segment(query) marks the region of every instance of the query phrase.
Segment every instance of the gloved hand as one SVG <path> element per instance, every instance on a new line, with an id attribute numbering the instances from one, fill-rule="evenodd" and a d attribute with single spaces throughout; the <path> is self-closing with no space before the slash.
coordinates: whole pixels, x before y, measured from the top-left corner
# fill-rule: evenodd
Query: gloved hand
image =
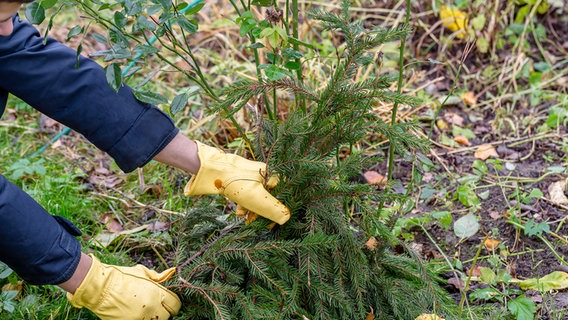
<path id="1" fill-rule="evenodd" d="M 122 267 L 103 264 L 91 254 L 92 264 L 85 278 L 74 294 L 68 293 L 67 297 L 73 306 L 78 308 L 85 307 L 104 320 L 158 320 L 166 320 L 172 315 L 176 315 L 181 307 L 181 302 L 176 294 L 159 284 L 171 278 L 175 272 L 175 268 L 171 268 L 161 273 L 149 269 L 141 265 L 133 267 Z"/>
<path id="2" fill-rule="evenodd" d="M 288 208 L 275 198 L 265 189 L 264 182 L 268 188 L 273 188 L 278 183 L 278 179 L 275 175 L 265 181 L 266 171 L 266 163 L 248 160 L 239 156 L 225 153 L 218 149 L 196 142 L 201 166 L 197 174 L 192 177 L 185 187 L 184 192 L 186 196 L 209 194 L 221 194 L 240 205 L 239 211 L 248 210 L 282 225 L 290 218 L 290 212 Z"/>

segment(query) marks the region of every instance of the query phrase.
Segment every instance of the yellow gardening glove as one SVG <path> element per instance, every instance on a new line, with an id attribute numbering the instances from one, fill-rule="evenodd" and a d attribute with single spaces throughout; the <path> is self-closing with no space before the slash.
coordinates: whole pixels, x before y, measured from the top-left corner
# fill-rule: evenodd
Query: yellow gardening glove
<path id="1" fill-rule="evenodd" d="M 171 268 L 161 273 L 149 269 L 141 265 L 133 267 L 121 267 L 103 264 L 91 254 L 92 264 L 84 280 L 74 294 L 67 293 L 67 297 L 73 306 L 79 308 L 85 307 L 103 320 L 166 320 L 172 315 L 176 315 L 181 307 L 181 302 L 176 294 L 159 284 L 171 278 L 175 272 L 175 268 Z"/>
<path id="2" fill-rule="evenodd" d="M 274 188 L 278 182 L 278 178 L 274 175 L 265 181 L 266 172 L 266 163 L 248 160 L 236 155 L 225 153 L 218 149 L 196 142 L 201 166 L 197 174 L 192 177 L 185 187 L 184 192 L 186 196 L 210 194 L 222 194 L 239 205 L 238 212 L 250 211 L 282 225 L 290 218 L 290 212 L 288 208 L 270 194 L 264 187 L 265 182 L 267 188 Z"/>

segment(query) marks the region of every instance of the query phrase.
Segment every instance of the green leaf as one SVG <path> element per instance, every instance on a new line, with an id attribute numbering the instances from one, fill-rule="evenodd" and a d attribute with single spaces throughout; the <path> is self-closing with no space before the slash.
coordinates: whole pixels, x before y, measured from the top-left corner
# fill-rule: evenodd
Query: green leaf
<path id="1" fill-rule="evenodd" d="M 101 34 L 97 33 L 93 33 L 95 34 L 92 34 L 93 39 L 98 42 L 102 44 L 108 44 L 108 42 L 105 36 Z"/>
<path id="2" fill-rule="evenodd" d="M 526 5 L 522 7 L 517 11 L 517 14 L 515 18 L 515 23 L 520 24 L 522 24 L 523 23 L 526 16 L 530 13 L 531 7 L 532 6 Z"/>
<path id="3" fill-rule="evenodd" d="M 181 10 L 187 15 L 194 15 L 197 13 L 204 7 L 205 3 L 203 0 L 202 2 L 201 2 L 197 4 L 192 7 L 188 7 L 188 9 L 186 10 Z"/>
<path id="4" fill-rule="evenodd" d="M 14 299 L 17 295 L 20 292 L 16 290 L 8 290 L 10 291 L 5 291 L 1 292 L 0 297 L 0 302 L 3 310 L 7 311 L 11 313 L 15 310 L 16 303 Z"/>
<path id="5" fill-rule="evenodd" d="M 282 68 L 275 65 L 269 65 L 265 70 L 265 74 L 268 79 L 272 81 L 280 80 L 281 79 L 287 76 L 291 76 L 290 72 Z"/>
<path id="6" fill-rule="evenodd" d="M 109 4 L 107 3 L 105 3 L 101 5 L 98 9 L 100 11 L 106 10 L 111 8 L 113 7 Z"/>
<path id="7" fill-rule="evenodd" d="M 454 125 L 453 127 L 452 134 L 455 136 L 461 135 L 469 139 L 472 139 L 476 137 L 474 132 L 471 129 L 463 128 Z"/>
<path id="8" fill-rule="evenodd" d="M 550 229 L 549 225 L 545 222 L 536 223 L 533 219 L 529 219 L 524 225 L 524 234 L 528 236 L 532 236 L 536 235 L 539 236 L 543 234 L 541 233 L 550 233 Z"/>
<path id="9" fill-rule="evenodd" d="M 280 37 L 278 33 L 279 32 L 274 32 L 267 37 L 268 41 L 272 48 L 276 48 L 279 46 L 280 42 Z"/>
<path id="10" fill-rule="evenodd" d="M 120 11 L 116 11 L 114 14 L 113 18 L 115 23 L 119 28 L 123 28 L 126 24 L 128 20 L 126 16 Z"/>
<path id="11" fill-rule="evenodd" d="M 440 222 L 445 229 L 448 229 L 451 225 L 453 219 L 451 213 L 448 211 L 435 211 L 431 213 L 433 214 L 432 215 L 436 220 Z"/>
<path id="12" fill-rule="evenodd" d="M 154 22 L 150 20 L 143 16 L 138 16 L 134 25 L 133 30 L 139 31 L 143 30 L 147 30 L 151 31 L 155 30 L 156 26 Z"/>
<path id="13" fill-rule="evenodd" d="M 480 281 L 486 284 L 491 285 L 495 284 L 496 276 L 495 272 L 491 269 L 486 267 L 482 267 L 480 270 L 481 275 L 480 276 Z"/>
<path id="14" fill-rule="evenodd" d="M 533 86 L 539 86 L 542 82 L 542 73 L 540 72 L 531 72 L 529 78 L 529 83 Z"/>
<path id="15" fill-rule="evenodd" d="M 4 263 L 0 261 L 0 279 L 4 279 L 10 276 L 13 272 L 14 271 L 10 268 Z"/>
<path id="16" fill-rule="evenodd" d="M 122 76 L 120 66 L 116 63 L 111 63 L 105 67 L 106 78 L 107 82 L 110 86 L 117 93 L 122 84 Z"/>
<path id="17" fill-rule="evenodd" d="M 533 65 L 535 69 L 536 70 L 540 72 L 545 72 L 551 69 L 552 69 L 552 67 L 549 63 L 545 62 L 537 62 Z"/>
<path id="18" fill-rule="evenodd" d="M 137 45 L 133 50 L 138 53 L 140 53 L 144 55 L 149 55 L 154 54 L 160 52 L 160 50 L 150 45 Z"/>
<path id="19" fill-rule="evenodd" d="M 41 5 L 44 9 L 48 9 L 53 7 L 57 2 L 59 0 L 43 0 L 39 3 L 41 3 Z"/>
<path id="20" fill-rule="evenodd" d="M 475 174 L 479 176 L 483 176 L 487 174 L 489 171 L 488 167 L 486 165 L 482 160 L 477 159 L 472 163 L 472 167 Z"/>
<path id="21" fill-rule="evenodd" d="M 277 26 L 274 27 L 274 28 L 277 33 L 279 34 L 283 41 L 287 42 L 288 36 L 285 30 L 284 29 Z"/>
<path id="22" fill-rule="evenodd" d="M 178 16 L 177 21 L 178 25 L 181 27 L 186 31 L 192 34 L 197 32 L 198 28 L 198 23 L 194 20 L 192 19 L 190 20 L 183 16 Z"/>
<path id="23" fill-rule="evenodd" d="M 547 172 L 560 173 L 564 173 L 566 170 L 567 169 L 562 166 L 551 166 L 546 169 Z"/>
<path id="24" fill-rule="evenodd" d="M 146 103 L 154 105 L 162 104 L 166 104 L 168 102 L 167 98 L 160 94 L 146 91 L 138 91 L 138 90 L 133 92 L 135 97 L 139 100 Z"/>
<path id="25" fill-rule="evenodd" d="M 178 95 L 172 100 L 172 102 L 170 105 L 170 110 L 171 114 L 175 114 L 182 110 L 185 106 L 187 103 L 189 97 L 187 93 L 183 93 Z"/>
<path id="26" fill-rule="evenodd" d="M 256 20 L 252 19 L 247 19 L 243 21 L 240 27 L 239 32 L 241 36 L 244 36 L 256 26 Z"/>
<path id="27" fill-rule="evenodd" d="M 516 317 L 516 320 L 534 320 L 534 314 L 536 311 L 536 306 L 534 302 L 530 299 L 523 295 L 519 295 L 516 299 L 509 301 L 508 308 L 511 313 Z"/>
<path id="28" fill-rule="evenodd" d="M 469 294 L 470 299 L 481 300 L 490 300 L 501 295 L 501 293 L 497 290 L 493 288 L 489 287 L 488 288 L 484 288 L 478 289 L 474 291 Z"/>
<path id="29" fill-rule="evenodd" d="M 548 292 L 554 290 L 562 290 L 568 288 L 568 273 L 560 271 L 555 271 L 545 276 L 540 278 L 532 278 L 521 280 L 517 282 L 522 290 L 537 290 L 543 292 Z"/>
<path id="30" fill-rule="evenodd" d="M 83 33 L 84 29 L 82 26 L 79 26 L 77 25 L 75 26 L 69 30 L 67 37 L 67 41 L 68 41 L 74 36 Z"/>
<path id="31" fill-rule="evenodd" d="M 258 38 L 263 38 L 271 35 L 276 32 L 275 31 L 273 28 L 264 28 L 260 33 L 258 36 Z"/>
<path id="32" fill-rule="evenodd" d="M 139 0 L 125 0 L 124 5 L 125 13 L 130 16 L 135 16 L 139 14 L 143 11 L 143 3 Z"/>
<path id="33" fill-rule="evenodd" d="M 157 0 L 158 2 L 165 11 L 168 11 L 172 6 L 172 1 L 170 0 Z"/>
<path id="34" fill-rule="evenodd" d="M 282 56 L 287 60 L 292 60 L 299 59 L 303 57 L 303 54 L 297 50 L 291 49 L 292 48 L 287 48 L 282 51 Z"/>
<path id="35" fill-rule="evenodd" d="M 256 42 L 252 44 L 247 47 L 248 48 L 254 49 L 259 48 L 263 48 L 265 47 L 262 43 Z"/>
<path id="36" fill-rule="evenodd" d="M 454 226 L 454 233 L 461 239 L 465 239 L 470 237 L 474 235 L 478 231 L 480 226 L 477 217 L 470 213 L 462 217 L 455 221 Z"/>
<path id="37" fill-rule="evenodd" d="M 475 192 L 468 184 L 458 186 L 456 191 L 456 195 L 459 201 L 464 205 L 468 207 L 470 207 L 481 204 L 480 203 L 480 201 Z"/>
<path id="38" fill-rule="evenodd" d="M 533 188 L 529 194 L 523 201 L 523 203 L 527 204 L 530 203 L 531 200 L 535 198 L 540 198 L 544 197 L 544 196 L 543 192 L 539 189 L 537 188 Z"/>
<path id="39" fill-rule="evenodd" d="M 37 2 L 33 2 L 26 5 L 25 14 L 26 18 L 30 23 L 35 24 L 39 24 L 45 20 L 45 9 Z"/>
<path id="40" fill-rule="evenodd" d="M 288 69 L 291 70 L 300 70 L 301 66 L 301 62 L 289 61 L 287 62 L 286 62 L 284 66 Z"/>
<path id="41" fill-rule="evenodd" d="M 481 31 L 485 25 L 486 21 L 486 18 L 484 14 L 480 14 L 471 20 L 471 24 L 474 30 L 479 31 Z"/>

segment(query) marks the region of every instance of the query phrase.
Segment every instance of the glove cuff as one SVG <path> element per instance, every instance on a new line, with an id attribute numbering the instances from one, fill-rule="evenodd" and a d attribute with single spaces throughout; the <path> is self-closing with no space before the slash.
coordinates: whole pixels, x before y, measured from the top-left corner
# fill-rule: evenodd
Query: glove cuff
<path id="1" fill-rule="evenodd" d="M 81 284 L 76 290 L 74 294 L 67 293 L 67 298 L 72 305 L 77 308 L 85 307 L 91 309 L 101 303 L 104 299 L 106 292 L 104 289 L 108 284 L 106 283 L 108 278 L 100 275 L 104 274 L 104 266 L 93 254 L 89 254 L 92 260 L 91 266 L 87 274 Z"/>

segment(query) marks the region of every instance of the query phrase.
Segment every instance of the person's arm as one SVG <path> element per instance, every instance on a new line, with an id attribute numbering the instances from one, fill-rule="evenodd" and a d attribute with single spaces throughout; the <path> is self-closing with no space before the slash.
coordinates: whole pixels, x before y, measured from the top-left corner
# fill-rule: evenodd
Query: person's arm
<path id="1" fill-rule="evenodd" d="M 47 39 L 46 44 L 35 28 L 28 23 L 15 17 L 13 35 L 0 37 L 0 91 L 10 92 L 41 112 L 80 133 L 99 148 L 112 156 L 122 170 L 129 172 L 148 163 L 175 137 L 178 131 L 170 117 L 156 107 L 138 101 L 128 86 L 122 86 L 118 93 L 114 92 L 107 83 L 105 74 L 101 66 L 92 60 L 82 57 L 77 61 L 75 51 L 52 39 Z"/>
<path id="2" fill-rule="evenodd" d="M 48 213 L 28 195 L 22 190 L 7 180 L 4 176 L 0 175 L 0 260 L 7 264 L 20 276 L 29 283 L 38 285 L 49 284 L 59 284 L 69 280 L 75 271 L 80 260 L 81 248 L 75 237 L 81 235 L 80 231 L 70 222 L 60 217 L 52 216 Z"/>

